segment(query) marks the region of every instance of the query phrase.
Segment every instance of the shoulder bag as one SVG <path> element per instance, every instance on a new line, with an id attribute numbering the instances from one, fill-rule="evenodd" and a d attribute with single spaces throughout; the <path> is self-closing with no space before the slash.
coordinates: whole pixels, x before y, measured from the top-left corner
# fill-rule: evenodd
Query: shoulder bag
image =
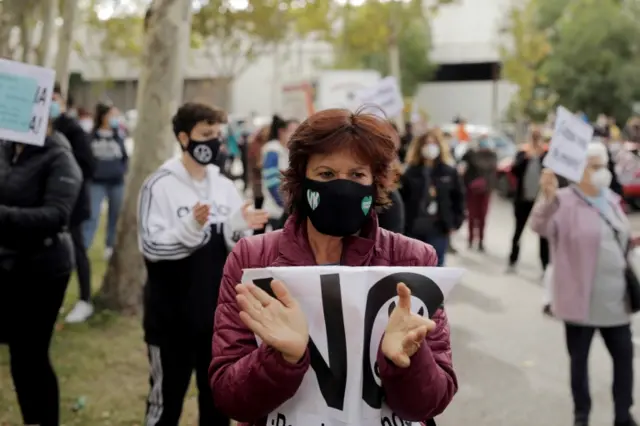
<path id="1" fill-rule="evenodd" d="M 640 281 L 632 267 L 629 260 L 631 243 L 630 239 L 625 246 L 620 239 L 620 233 L 618 230 L 604 214 L 587 199 L 577 190 L 573 187 L 573 191 L 586 203 L 592 208 L 596 210 L 602 219 L 612 231 L 625 259 L 626 264 L 624 273 L 626 284 L 626 288 L 630 309 L 632 313 L 640 312 Z"/>

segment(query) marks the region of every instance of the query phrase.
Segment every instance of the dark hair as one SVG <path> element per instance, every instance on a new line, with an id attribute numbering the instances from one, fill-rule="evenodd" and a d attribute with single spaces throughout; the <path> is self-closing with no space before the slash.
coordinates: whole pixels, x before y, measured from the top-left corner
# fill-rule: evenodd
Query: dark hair
<path id="1" fill-rule="evenodd" d="M 101 127 L 105 116 L 106 116 L 113 107 L 112 103 L 97 103 L 95 108 L 94 119 L 94 131 Z"/>
<path id="2" fill-rule="evenodd" d="M 227 122 L 227 114 L 222 109 L 202 103 L 196 102 L 187 102 L 180 107 L 172 119 L 173 131 L 177 139 L 179 133 L 184 132 L 189 136 L 195 126 L 201 122 L 205 122 L 210 125 L 217 124 L 223 124 Z"/>
<path id="3" fill-rule="evenodd" d="M 397 174 L 392 166 L 396 157 L 396 143 L 398 136 L 388 121 L 375 115 L 359 111 L 353 113 L 346 109 L 328 109 L 316 113 L 304 120 L 292 135 L 289 144 L 289 167 L 284 173 L 282 191 L 287 203 L 287 210 L 293 214 L 301 199 L 302 185 L 305 178 L 307 165 L 310 157 L 315 154 L 326 154 L 349 148 L 360 161 L 371 166 L 375 187 L 375 206 L 386 206 L 390 204 L 389 193 L 393 190 Z"/>
<path id="4" fill-rule="evenodd" d="M 61 90 L 61 86 L 59 82 L 55 82 L 53 90 L 53 94 L 57 94 L 60 95 L 62 94 Z"/>
<path id="5" fill-rule="evenodd" d="M 286 128 L 288 125 L 287 121 L 286 121 L 279 116 L 274 114 L 271 124 L 269 132 L 269 140 L 279 139 L 279 131 Z"/>

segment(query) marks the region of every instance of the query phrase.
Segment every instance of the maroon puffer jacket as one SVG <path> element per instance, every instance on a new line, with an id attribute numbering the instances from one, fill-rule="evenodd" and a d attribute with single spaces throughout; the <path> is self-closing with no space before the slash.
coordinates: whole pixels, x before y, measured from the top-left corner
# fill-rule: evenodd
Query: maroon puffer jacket
<path id="1" fill-rule="evenodd" d="M 296 217 L 292 216 L 287 221 L 283 230 L 247 238 L 240 240 L 226 261 L 215 318 L 213 341 L 213 358 L 209 371 L 210 383 L 216 405 L 233 419 L 255 426 L 264 426 L 268 415 L 295 394 L 309 366 L 309 351 L 296 366 L 286 362 L 279 353 L 266 345 L 257 346 L 254 334 L 241 321 L 235 298 L 235 285 L 240 282 L 243 268 L 260 268 L 272 266 L 294 266 L 317 265 L 307 240 L 305 228 L 296 226 Z M 452 366 L 449 325 L 444 310 L 438 310 L 433 318 L 437 326 L 426 338 L 426 344 L 412 357 L 410 367 L 400 368 L 389 362 L 379 351 L 377 359 L 387 405 L 406 420 L 421 421 L 432 418 L 444 411 L 457 390 L 457 380 Z M 345 237 L 342 264 L 350 266 L 433 266 L 437 264 L 437 257 L 433 248 L 425 243 L 379 228 L 375 214 L 361 234 L 365 236 Z"/>

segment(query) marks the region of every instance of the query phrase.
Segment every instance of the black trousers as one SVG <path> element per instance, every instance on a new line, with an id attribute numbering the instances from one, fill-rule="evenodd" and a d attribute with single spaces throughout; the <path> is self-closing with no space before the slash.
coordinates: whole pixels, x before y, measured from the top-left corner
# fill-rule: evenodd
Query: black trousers
<path id="1" fill-rule="evenodd" d="M 148 353 L 150 364 L 150 392 L 148 397 L 145 426 L 178 426 L 183 406 L 184 398 L 188 389 L 194 369 L 196 376 L 196 382 L 198 389 L 199 426 L 229 426 L 230 419 L 215 407 L 211 390 L 208 379 L 208 369 L 212 358 L 211 347 L 211 334 L 197 339 L 176 338 L 157 345 L 148 344 Z"/>
<path id="2" fill-rule="evenodd" d="M 71 228 L 71 234 L 73 245 L 75 260 L 76 270 L 79 286 L 79 290 L 80 300 L 87 302 L 89 302 L 91 297 L 91 267 L 84 241 L 82 227 L 80 224 Z"/>
<path id="3" fill-rule="evenodd" d="M 566 323 L 566 342 L 570 359 L 571 387 L 574 404 L 574 413 L 576 420 L 587 421 L 591 408 L 591 399 L 589 390 L 588 369 L 588 357 L 592 340 L 596 330 L 599 331 L 613 360 L 613 385 L 612 389 L 615 409 L 615 422 L 627 422 L 630 417 L 630 409 L 633 403 L 633 345 L 630 325 L 597 328 L 588 326 L 583 326 Z"/>
<path id="4" fill-rule="evenodd" d="M 10 369 L 22 415 L 24 424 L 44 426 L 59 426 L 59 385 L 49 355 L 49 349 L 56 319 L 61 306 L 71 272 L 57 273 L 45 268 L 27 268 L 18 267 L 10 272 L 0 270 L 0 327 L 3 342 L 8 344 L 10 356 Z"/>
<path id="5" fill-rule="evenodd" d="M 514 205 L 515 227 L 509 259 L 509 264 L 513 266 L 517 263 L 520 251 L 520 240 L 530 214 L 534 204 L 534 201 L 515 201 Z M 539 256 L 543 270 L 546 269 L 549 262 L 549 248 L 547 238 L 539 237 Z"/>

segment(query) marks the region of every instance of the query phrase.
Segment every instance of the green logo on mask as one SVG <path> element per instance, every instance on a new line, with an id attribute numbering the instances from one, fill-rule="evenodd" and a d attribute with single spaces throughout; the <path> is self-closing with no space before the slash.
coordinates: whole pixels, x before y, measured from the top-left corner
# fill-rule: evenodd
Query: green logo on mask
<path id="1" fill-rule="evenodd" d="M 364 215 L 367 215 L 371 207 L 372 203 L 372 196 L 367 196 L 363 198 L 361 204 L 361 208 L 363 212 Z"/>
<path id="2" fill-rule="evenodd" d="M 320 196 L 318 192 L 310 190 L 307 190 L 307 199 L 309 206 L 311 210 L 315 210 L 318 206 L 320 201 Z"/>

